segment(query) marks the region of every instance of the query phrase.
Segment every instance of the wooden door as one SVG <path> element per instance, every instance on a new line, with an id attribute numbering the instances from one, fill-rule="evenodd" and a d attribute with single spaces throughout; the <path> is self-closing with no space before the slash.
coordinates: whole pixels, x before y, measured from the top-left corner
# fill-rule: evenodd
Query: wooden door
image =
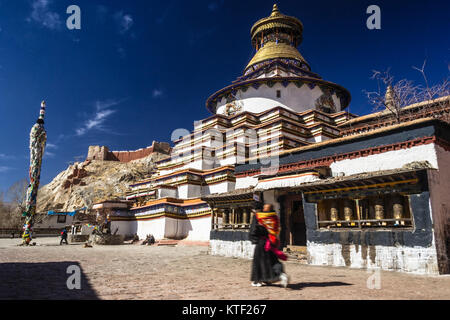
<path id="1" fill-rule="evenodd" d="M 288 245 L 302 246 L 306 246 L 306 228 L 303 209 L 302 199 L 302 195 L 291 195 L 286 197 L 285 204 L 286 215 L 285 219 L 284 228 L 286 243 Z"/>

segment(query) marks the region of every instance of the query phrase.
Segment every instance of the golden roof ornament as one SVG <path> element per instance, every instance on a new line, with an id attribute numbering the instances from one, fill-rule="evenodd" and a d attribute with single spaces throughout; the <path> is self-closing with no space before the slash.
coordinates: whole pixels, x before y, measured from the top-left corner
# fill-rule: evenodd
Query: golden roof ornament
<path id="1" fill-rule="evenodd" d="M 276 3 L 275 5 L 274 3 L 272 13 L 271 12 L 271 17 L 276 16 L 281 14 Z"/>
<path id="2" fill-rule="evenodd" d="M 252 66 L 267 60 L 283 58 L 295 60 L 303 64 L 308 65 L 305 60 L 296 48 L 301 43 L 302 39 L 303 25 L 299 19 L 282 14 L 275 3 L 270 16 L 259 20 L 252 26 L 251 31 L 252 45 L 257 51 L 255 55 L 247 66 L 246 70 Z"/>
<path id="3" fill-rule="evenodd" d="M 390 84 L 387 88 L 385 96 L 385 105 L 388 110 L 392 110 L 394 106 L 394 96 L 393 89 L 391 85 Z"/>

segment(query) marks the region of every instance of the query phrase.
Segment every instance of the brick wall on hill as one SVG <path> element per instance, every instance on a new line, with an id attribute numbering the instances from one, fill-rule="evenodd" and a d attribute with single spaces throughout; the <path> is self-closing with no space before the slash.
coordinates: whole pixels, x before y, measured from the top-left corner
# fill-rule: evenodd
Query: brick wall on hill
<path id="1" fill-rule="evenodd" d="M 165 142 L 161 142 L 153 141 L 152 145 L 148 147 L 136 150 L 130 151 L 109 151 L 108 147 L 104 146 L 90 146 L 88 151 L 88 155 L 86 159 L 91 161 L 93 160 L 110 161 L 129 162 L 135 160 L 141 159 L 150 155 L 154 152 L 157 152 L 165 154 L 169 154 L 171 150 L 170 144 Z"/>

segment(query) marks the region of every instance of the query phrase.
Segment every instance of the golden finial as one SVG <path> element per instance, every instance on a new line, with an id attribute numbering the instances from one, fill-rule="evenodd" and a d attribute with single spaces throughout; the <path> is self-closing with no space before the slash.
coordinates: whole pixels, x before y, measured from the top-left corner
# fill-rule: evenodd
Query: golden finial
<path id="1" fill-rule="evenodd" d="M 277 4 L 275 4 L 273 5 L 273 9 L 271 15 L 271 16 L 275 16 L 280 14 L 280 12 L 278 8 Z"/>
<path id="2" fill-rule="evenodd" d="M 393 108 L 394 102 L 394 94 L 393 89 L 391 85 L 390 84 L 387 88 L 387 90 L 385 96 L 385 104 L 386 108 L 390 110 Z"/>
<path id="3" fill-rule="evenodd" d="M 46 105 L 46 103 L 44 99 L 41 103 L 41 107 L 45 107 Z"/>

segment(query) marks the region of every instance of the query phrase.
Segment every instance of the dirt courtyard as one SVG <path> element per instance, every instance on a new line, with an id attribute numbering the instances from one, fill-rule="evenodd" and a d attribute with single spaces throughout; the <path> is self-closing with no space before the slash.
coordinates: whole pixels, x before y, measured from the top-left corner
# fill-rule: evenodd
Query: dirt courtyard
<path id="1" fill-rule="evenodd" d="M 125 245 L 119 246 L 95 246 L 89 249 L 76 244 L 59 246 L 59 238 L 36 238 L 37 246 L 31 247 L 19 247 L 20 239 L 0 239 L 0 299 L 169 299 L 248 300 L 273 299 L 277 300 L 342 299 L 450 299 L 450 276 L 423 276 L 381 271 L 380 276 L 379 288 L 368 289 L 367 281 L 373 274 L 365 270 L 355 269 L 310 266 L 293 262 L 285 263 L 286 272 L 291 276 L 291 284 L 285 289 L 276 284 L 257 288 L 250 286 L 250 276 L 251 260 L 237 259 L 207 255 L 208 248 L 203 246 L 158 246 Z M 73 273 L 67 271 L 70 265 L 78 266 L 81 273 L 81 289 L 68 290 L 66 283 Z"/>

